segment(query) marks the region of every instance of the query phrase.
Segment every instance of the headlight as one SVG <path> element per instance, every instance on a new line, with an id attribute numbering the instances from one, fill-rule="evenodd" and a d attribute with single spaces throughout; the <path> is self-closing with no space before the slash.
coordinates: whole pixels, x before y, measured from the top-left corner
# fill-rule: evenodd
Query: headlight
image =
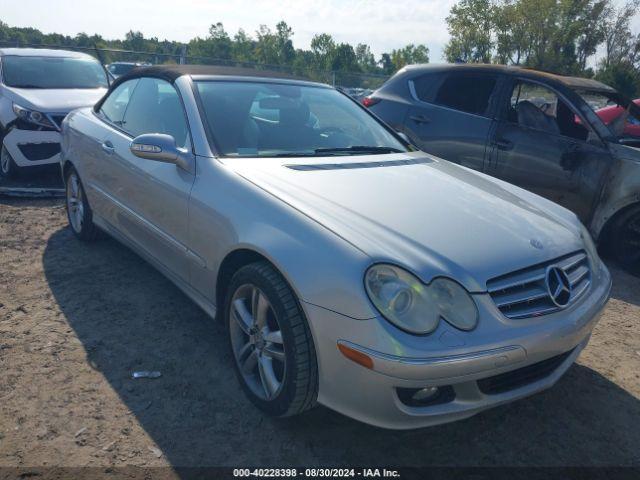
<path id="1" fill-rule="evenodd" d="M 597 248 L 588 230 L 581 223 L 581 237 L 583 241 L 587 255 L 589 256 L 592 266 L 592 268 L 597 269 L 599 265 L 599 257 L 597 252 Z"/>
<path id="2" fill-rule="evenodd" d="M 17 104 L 13 103 L 13 110 L 16 115 L 20 119 L 33 124 L 47 127 L 52 128 L 56 128 L 48 118 L 45 114 L 37 111 L 24 108 Z"/>
<path id="3" fill-rule="evenodd" d="M 465 289 L 455 282 L 444 278 L 439 278 L 426 285 L 410 273 L 396 266 L 385 264 L 378 264 L 369 268 L 365 275 L 365 287 L 369 297 L 374 305 L 386 319 L 398 327 L 413 334 L 428 334 L 436 329 L 441 318 L 460 330 L 471 330 L 476 326 L 478 319 L 478 312 L 474 301 Z"/>

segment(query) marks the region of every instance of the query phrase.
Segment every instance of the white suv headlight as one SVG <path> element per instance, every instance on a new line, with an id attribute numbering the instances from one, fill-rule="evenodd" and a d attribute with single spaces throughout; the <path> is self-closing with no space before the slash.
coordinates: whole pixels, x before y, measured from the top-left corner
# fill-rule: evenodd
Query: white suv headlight
<path id="1" fill-rule="evenodd" d="M 427 334 L 433 332 L 437 327 L 441 318 L 460 330 L 471 330 L 477 325 L 478 313 L 475 303 L 467 291 L 456 282 L 443 278 L 437 278 L 427 286 L 409 272 L 396 266 L 387 264 L 377 264 L 369 268 L 365 275 L 365 287 L 369 297 L 374 305 L 386 319 L 401 329 L 414 334 Z"/>
<path id="2" fill-rule="evenodd" d="M 38 111 L 28 109 L 21 106 L 17 104 L 13 103 L 13 110 L 17 117 L 20 119 L 33 124 L 47 127 L 52 128 L 56 128 L 54 124 L 50 121 L 46 115 Z"/>

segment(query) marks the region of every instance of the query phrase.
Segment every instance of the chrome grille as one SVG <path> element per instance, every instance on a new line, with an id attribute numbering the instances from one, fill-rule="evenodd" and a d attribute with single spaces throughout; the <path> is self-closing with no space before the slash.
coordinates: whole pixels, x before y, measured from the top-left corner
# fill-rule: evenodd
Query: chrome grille
<path id="1" fill-rule="evenodd" d="M 564 271 L 571 287 L 571 294 L 568 307 L 588 290 L 591 280 L 591 276 L 588 258 L 584 251 L 579 251 L 549 262 L 536 265 L 492 279 L 487 282 L 488 291 L 499 310 L 507 317 L 513 319 L 520 319 L 539 316 L 555 312 L 561 309 L 553 300 L 548 290 L 546 282 L 547 270 L 551 267 L 558 267 Z"/>

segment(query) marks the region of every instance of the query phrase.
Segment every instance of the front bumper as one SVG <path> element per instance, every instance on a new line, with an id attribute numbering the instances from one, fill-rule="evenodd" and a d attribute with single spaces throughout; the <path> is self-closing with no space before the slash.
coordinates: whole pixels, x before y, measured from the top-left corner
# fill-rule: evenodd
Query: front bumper
<path id="1" fill-rule="evenodd" d="M 26 167 L 58 163 L 60 160 L 60 149 L 61 137 L 60 133 L 56 131 L 34 130 L 24 130 L 16 128 L 12 128 L 3 139 L 3 144 L 7 149 L 14 161 L 20 167 Z"/>
<path id="2" fill-rule="evenodd" d="M 430 335 L 421 337 L 403 333 L 382 318 L 355 320 L 311 304 L 304 304 L 316 347 L 319 372 L 319 403 L 363 422 L 386 428 L 407 429 L 439 424 L 466 418 L 488 408 L 522 398 L 550 387 L 564 374 L 587 344 L 592 331 L 609 297 L 611 280 L 605 266 L 593 283 L 587 296 L 568 309 L 541 317 L 523 320 L 509 320 L 499 312 L 488 294 L 475 295 L 480 313 L 479 327 L 470 332 L 458 331 L 444 322 Z M 455 394 L 449 401 L 427 406 L 412 406 L 401 400 L 397 388 L 416 389 L 430 386 L 450 386 Z M 516 377 L 520 371 L 530 372 L 538 364 L 547 365 L 555 356 L 553 368 L 541 377 L 532 376 L 533 381 L 515 382 L 512 388 L 488 390 L 485 386 L 509 371 Z M 373 369 L 368 369 L 348 359 L 338 351 L 338 342 L 366 354 L 373 359 Z"/>

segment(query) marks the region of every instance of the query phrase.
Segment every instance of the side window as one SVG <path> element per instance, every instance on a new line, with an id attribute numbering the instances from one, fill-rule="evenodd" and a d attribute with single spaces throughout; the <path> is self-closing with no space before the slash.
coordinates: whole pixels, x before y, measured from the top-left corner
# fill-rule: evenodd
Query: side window
<path id="1" fill-rule="evenodd" d="M 411 80 L 413 83 L 415 94 L 419 100 L 426 102 L 432 103 L 437 89 L 442 79 L 442 75 L 434 73 L 427 73 Z"/>
<path id="2" fill-rule="evenodd" d="M 440 87 L 435 97 L 434 103 L 457 110 L 477 115 L 486 116 L 491 96 L 495 88 L 497 78 L 490 75 L 458 74 L 451 74 L 444 81 Z"/>
<path id="3" fill-rule="evenodd" d="M 565 136 L 586 142 L 589 131 L 585 128 L 580 119 L 562 99 L 552 90 L 541 85 L 522 81 L 515 84 L 509 103 L 507 116 L 510 122 L 526 127 L 547 132 L 552 134 Z"/>
<path id="4" fill-rule="evenodd" d="M 116 125 L 121 126 L 124 115 L 129 101 L 133 91 L 139 80 L 135 79 L 123 83 L 114 90 L 103 103 L 100 109 L 101 115 L 108 121 Z"/>
<path id="5" fill-rule="evenodd" d="M 184 147 L 188 145 L 188 129 L 181 101 L 175 88 L 167 82 L 159 79 L 149 78 L 141 78 L 129 103 L 123 122 L 123 129 L 134 137 L 146 133 L 162 133 L 172 135 L 178 146 Z"/>

